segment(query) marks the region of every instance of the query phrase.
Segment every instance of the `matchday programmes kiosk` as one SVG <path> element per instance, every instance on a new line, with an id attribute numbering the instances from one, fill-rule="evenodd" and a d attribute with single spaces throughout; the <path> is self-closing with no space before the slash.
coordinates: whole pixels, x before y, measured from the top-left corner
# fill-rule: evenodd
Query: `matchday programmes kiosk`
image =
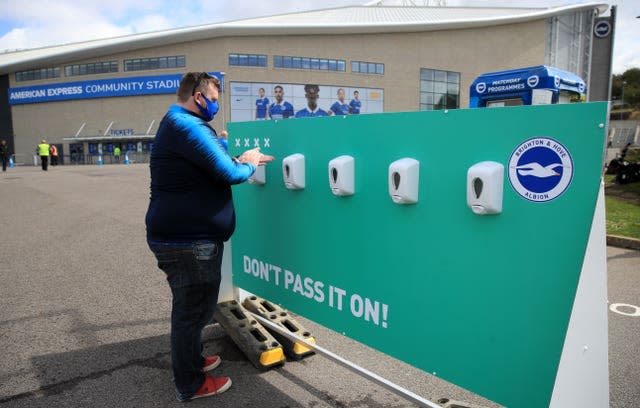
<path id="1" fill-rule="evenodd" d="M 470 107 L 494 107 L 582 102 L 586 100 L 586 86 L 584 81 L 574 74 L 556 68 L 544 66 L 531 67 L 487 73 L 481 75 L 470 85 Z"/>

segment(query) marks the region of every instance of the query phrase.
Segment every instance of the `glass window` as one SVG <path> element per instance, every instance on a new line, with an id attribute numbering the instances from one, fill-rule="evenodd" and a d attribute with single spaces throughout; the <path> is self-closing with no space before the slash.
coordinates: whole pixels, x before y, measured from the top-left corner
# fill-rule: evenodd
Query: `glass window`
<path id="1" fill-rule="evenodd" d="M 234 53 L 229 55 L 229 65 L 240 66 L 263 67 L 267 66 L 267 55 L 249 54 L 238 54 Z M 273 57 L 278 58 L 277 62 L 274 58 L 274 66 L 282 63 L 282 57 L 280 56 Z"/>
<path id="2" fill-rule="evenodd" d="M 457 72 L 447 72 L 447 82 L 450 83 L 454 83 L 459 84 L 460 78 L 460 74 Z"/>
<path id="3" fill-rule="evenodd" d="M 421 91 L 424 92 L 433 92 L 434 90 L 434 83 L 431 81 L 422 80 L 421 83 Z"/>
<path id="4" fill-rule="evenodd" d="M 39 69 L 27 71 L 16 72 L 15 77 L 16 81 L 25 81 L 34 80 L 55 78 L 60 77 L 60 68 L 42 68 L 44 69 Z"/>
<path id="5" fill-rule="evenodd" d="M 355 73 L 384 75 L 384 64 L 378 63 L 358 61 L 351 61 L 351 71 Z"/>
<path id="6" fill-rule="evenodd" d="M 420 72 L 420 97 L 419 106 L 420 110 L 447 109 L 454 109 L 459 108 L 460 96 L 460 73 L 455 72 L 427 69 L 422 68 Z"/>
<path id="7" fill-rule="evenodd" d="M 421 69 L 421 71 L 420 78 L 424 80 L 433 81 L 434 79 L 434 71 L 430 69 Z"/>
<path id="8" fill-rule="evenodd" d="M 308 69 L 330 71 L 345 71 L 346 62 L 344 60 L 340 60 L 321 58 L 315 58 L 296 56 L 274 56 L 274 68 Z"/>
<path id="9" fill-rule="evenodd" d="M 459 98 L 457 95 L 447 94 L 447 98 L 446 107 L 448 109 L 454 109 L 458 108 L 459 104 L 458 100 Z"/>
<path id="10" fill-rule="evenodd" d="M 438 108 L 442 109 L 442 108 L 446 107 L 446 93 L 435 93 L 433 94 L 434 100 L 434 105 Z"/>
<path id="11" fill-rule="evenodd" d="M 445 71 L 441 71 L 437 70 L 434 73 L 434 79 L 435 81 L 446 82 L 447 80 L 447 74 Z"/>
<path id="12" fill-rule="evenodd" d="M 125 71 L 150 70 L 170 68 L 175 68 L 184 67 L 186 64 L 185 56 L 169 56 L 167 57 L 159 57 L 125 60 L 123 65 Z M 116 61 L 114 65 L 118 65 Z M 231 54 L 230 59 L 231 61 Z"/>
<path id="13" fill-rule="evenodd" d="M 447 91 L 447 84 L 442 82 L 434 82 L 434 92 L 439 93 L 446 93 Z"/>

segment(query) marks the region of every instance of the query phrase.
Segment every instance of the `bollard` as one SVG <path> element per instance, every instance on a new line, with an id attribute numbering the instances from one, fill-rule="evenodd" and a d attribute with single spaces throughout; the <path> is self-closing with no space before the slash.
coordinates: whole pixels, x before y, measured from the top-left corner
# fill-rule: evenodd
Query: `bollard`
<path id="1" fill-rule="evenodd" d="M 102 155 L 99 155 L 98 158 L 97 163 L 98 165 L 102 165 L 104 164 L 103 161 Z"/>
<path id="2" fill-rule="evenodd" d="M 126 165 L 130 164 L 129 163 L 128 153 L 125 153 L 124 164 Z"/>
<path id="3" fill-rule="evenodd" d="M 271 321 L 291 333 L 301 337 L 310 342 L 315 343 L 315 337 L 297 321 L 285 310 L 279 306 L 262 298 L 255 296 L 251 296 L 244 299 L 243 306 L 248 310 L 262 317 Z M 310 356 L 315 354 L 313 350 L 298 342 L 294 342 L 282 335 L 274 331 L 270 331 L 273 336 L 282 346 L 286 355 L 294 360 L 300 360 L 305 357 Z"/>
<path id="4" fill-rule="evenodd" d="M 250 316 L 249 312 L 239 303 L 234 300 L 233 301 L 223 302 L 218 304 L 214 314 L 214 318 L 225 330 L 234 342 L 246 356 L 253 365 L 260 370 L 266 370 L 273 367 L 284 365 L 286 360 L 282 347 L 276 340 L 263 326 Z"/>
<path id="5" fill-rule="evenodd" d="M 12 156 L 11 158 L 10 156 L 9 161 L 8 167 L 11 168 L 15 167 L 15 165 Z"/>

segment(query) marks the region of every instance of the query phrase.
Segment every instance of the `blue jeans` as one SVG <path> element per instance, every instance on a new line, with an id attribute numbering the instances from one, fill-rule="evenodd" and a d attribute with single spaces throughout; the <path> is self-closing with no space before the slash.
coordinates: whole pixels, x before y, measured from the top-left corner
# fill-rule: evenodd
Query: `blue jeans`
<path id="1" fill-rule="evenodd" d="M 203 328 L 211 321 L 217 302 L 221 278 L 221 265 L 223 253 L 223 243 L 199 242 L 181 244 L 149 242 L 149 246 L 158 260 L 158 267 L 166 273 L 172 294 L 171 337 L 171 358 L 177 399 L 182 402 L 192 397 L 203 383 L 205 376 L 202 371 L 204 364 L 203 349 L 201 336 Z"/>

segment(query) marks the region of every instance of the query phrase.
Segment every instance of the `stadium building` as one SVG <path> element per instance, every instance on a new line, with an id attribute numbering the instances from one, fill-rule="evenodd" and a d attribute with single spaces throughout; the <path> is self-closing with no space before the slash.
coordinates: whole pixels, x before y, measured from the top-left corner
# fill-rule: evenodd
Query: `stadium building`
<path id="1" fill-rule="evenodd" d="M 94 163 L 99 154 L 107 164 L 116 145 L 130 154 L 131 160 L 144 161 L 152 145 L 155 132 L 168 106 L 173 102 L 180 77 L 187 71 L 209 71 L 223 79 L 223 105 L 213 125 L 222 130 L 227 122 L 288 117 L 281 111 L 269 109 L 276 102 L 275 89 L 279 86 L 293 113 L 305 109 L 304 85 L 317 84 L 320 90 L 319 107 L 327 112 L 338 100 L 339 91 L 346 96 L 339 104 L 352 114 L 462 108 L 469 107 L 469 85 L 482 73 L 529 66 L 546 65 L 569 71 L 586 80 L 588 101 L 609 100 L 615 12 L 605 4 L 591 3 L 548 8 L 508 8 L 392 6 L 373 4 L 287 14 L 139 34 L 0 54 L 0 88 L 5 96 L 0 103 L 0 138 L 8 140 L 17 163 L 32 164 L 35 147 L 42 138 L 57 145 L 65 163 Z M 259 97 L 261 87 L 268 101 Z"/>

